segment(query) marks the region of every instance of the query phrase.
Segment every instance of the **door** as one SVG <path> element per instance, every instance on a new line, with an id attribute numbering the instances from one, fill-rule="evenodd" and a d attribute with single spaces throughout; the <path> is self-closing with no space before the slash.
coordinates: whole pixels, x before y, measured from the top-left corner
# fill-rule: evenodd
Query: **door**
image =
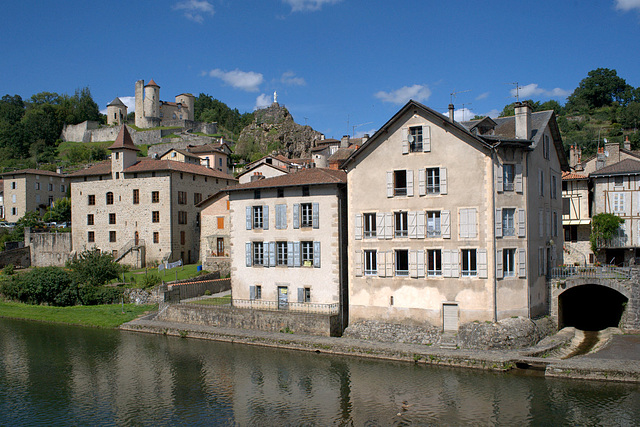
<path id="1" fill-rule="evenodd" d="M 224 256 L 224 239 L 220 237 L 218 237 L 217 240 L 217 256 Z"/>
<path id="2" fill-rule="evenodd" d="M 284 310 L 288 309 L 288 287 L 286 286 L 278 286 L 278 309 L 280 309 Z"/>
<path id="3" fill-rule="evenodd" d="M 446 331 L 458 331 L 458 304 L 443 304 L 443 329 L 446 333 Z"/>
<path id="4" fill-rule="evenodd" d="M 135 241 L 134 245 L 137 246 L 139 246 L 139 234 L 136 230 L 134 237 L 134 241 Z"/>

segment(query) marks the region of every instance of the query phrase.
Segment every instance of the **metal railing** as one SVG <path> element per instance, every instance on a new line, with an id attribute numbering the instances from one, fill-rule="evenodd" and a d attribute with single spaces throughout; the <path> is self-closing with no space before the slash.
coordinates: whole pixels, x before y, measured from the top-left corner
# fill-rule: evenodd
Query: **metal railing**
<path id="1" fill-rule="evenodd" d="M 551 278 L 559 278 L 582 277 L 604 279 L 630 279 L 632 269 L 629 267 L 603 266 L 598 267 L 594 266 L 585 267 L 583 266 L 567 266 L 563 267 L 551 268 Z"/>
<path id="2" fill-rule="evenodd" d="M 140 247 L 144 247 L 145 243 L 144 239 L 131 239 L 118 251 L 118 255 L 114 261 L 117 262 L 121 260 L 125 256 L 132 250 L 135 248 Z"/>
<path id="3" fill-rule="evenodd" d="M 339 314 L 339 303 L 330 304 L 303 302 L 285 302 L 271 301 L 259 299 L 250 300 L 248 299 L 234 299 L 232 301 L 232 306 L 236 308 L 243 308 L 270 311 L 280 311 L 285 310 L 293 312 L 315 313 L 330 314 Z"/>
<path id="4" fill-rule="evenodd" d="M 621 236 L 617 236 L 609 239 L 598 239 L 597 244 L 598 248 L 623 248 L 631 246 L 632 244 L 631 240 L 625 235 Z"/>

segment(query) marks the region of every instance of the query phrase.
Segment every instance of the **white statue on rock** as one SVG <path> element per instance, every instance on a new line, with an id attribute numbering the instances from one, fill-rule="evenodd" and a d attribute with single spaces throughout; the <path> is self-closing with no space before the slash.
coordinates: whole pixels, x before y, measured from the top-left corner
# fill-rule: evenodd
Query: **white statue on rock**
<path id="1" fill-rule="evenodd" d="M 277 103 L 277 93 L 275 90 L 273 95 L 274 97 L 274 103 Z"/>

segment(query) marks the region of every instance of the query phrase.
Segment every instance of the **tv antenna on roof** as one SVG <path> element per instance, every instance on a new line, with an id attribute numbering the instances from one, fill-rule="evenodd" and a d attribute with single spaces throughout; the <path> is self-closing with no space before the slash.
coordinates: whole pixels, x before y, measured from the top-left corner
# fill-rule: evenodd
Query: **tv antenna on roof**
<path id="1" fill-rule="evenodd" d="M 522 89 L 522 87 L 520 87 L 518 82 L 514 82 L 510 83 L 506 83 L 504 84 L 511 85 L 515 85 L 515 89 L 516 93 L 515 98 L 516 98 L 516 102 L 519 102 L 519 89 Z"/>
<path id="2" fill-rule="evenodd" d="M 465 105 L 470 106 L 468 105 L 472 105 L 472 103 L 462 103 L 462 115 L 463 113 L 462 121 L 466 120 L 465 119 Z"/>
<path id="3" fill-rule="evenodd" d="M 365 122 L 367 123 L 363 123 L 353 126 L 352 127 L 352 136 L 355 137 L 355 129 L 361 126 L 367 125 L 373 123 L 371 122 Z"/>
<path id="4" fill-rule="evenodd" d="M 457 94 L 462 93 L 470 92 L 472 90 L 456 91 L 454 89 L 454 91 L 450 93 L 450 104 L 453 104 L 453 99 L 456 98 Z"/>

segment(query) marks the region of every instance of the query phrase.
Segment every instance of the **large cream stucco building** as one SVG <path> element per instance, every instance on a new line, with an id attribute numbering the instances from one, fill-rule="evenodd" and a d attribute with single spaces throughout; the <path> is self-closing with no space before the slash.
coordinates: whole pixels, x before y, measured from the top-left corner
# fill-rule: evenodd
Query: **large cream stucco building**
<path id="1" fill-rule="evenodd" d="M 550 111 L 533 113 L 527 104 L 516 104 L 516 116 L 460 123 L 453 121 L 453 105 L 448 117 L 411 100 L 342 165 L 348 173 L 349 321 L 381 320 L 393 323 L 428 324 L 440 326 L 445 330 L 456 330 L 459 324 L 474 321 L 494 321 L 514 316 L 533 317 L 547 313 L 549 300 L 545 277 L 549 268 L 562 262 L 561 201 L 561 173 L 568 168 L 554 114 Z"/>
<path id="2" fill-rule="evenodd" d="M 46 211 L 46 208 L 50 206 L 58 199 L 66 197 L 69 183 L 69 179 L 64 175 L 54 172 L 44 170 L 32 169 L 25 169 L 1 174 L 4 184 L 4 189 L 3 206 L 1 210 L 4 214 L 3 218 L 9 222 L 15 222 L 20 218 L 24 216 L 26 212 L 34 211 L 41 215 Z"/>
<path id="3" fill-rule="evenodd" d="M 109 148 L 112 152 L 110 160 L 72 174 L 73 182 L 71 189 L 72 211 L 72 244 L 75 252 L 94 247 L 113 253 L 114 257 L 128 264 L 141 266 L 149 262 L 173 261 L 181 259 L 186 263 L 196 262 L 199 255 L 200 227 L 199 212 L 195 205 L 224 187 L 238 182 L 231 175 L 199 165 L 169 160 L 139 159 L 136 155 L 138 149 L 133 143 L 127 129 L 123 126 L 114 144 Z"/>

